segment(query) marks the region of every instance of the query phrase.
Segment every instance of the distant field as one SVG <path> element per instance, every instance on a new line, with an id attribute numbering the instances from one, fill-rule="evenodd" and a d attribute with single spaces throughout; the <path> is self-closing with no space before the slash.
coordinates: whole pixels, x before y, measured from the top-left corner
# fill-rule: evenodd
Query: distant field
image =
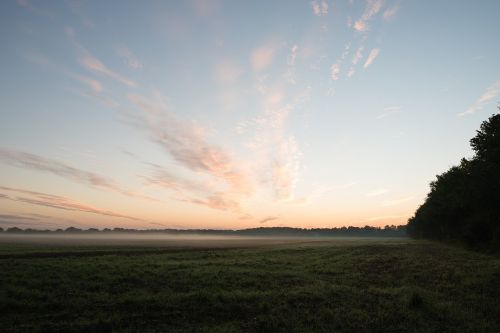
<path id="1" fill-rule="evenodd" d="M 206 239 L 202 238 L 103 240 L 89 239 L 31 240 L 0 237 L 0 332 L 278 332 L 333 332 L 337 331 L 360 332 L 452 331 L 457 332 L 500 332 L 500 258 L 476 253 L 436 243 L 403 239 L 327 239 L 281 238 L 267 239 L 245 238 Z"/>

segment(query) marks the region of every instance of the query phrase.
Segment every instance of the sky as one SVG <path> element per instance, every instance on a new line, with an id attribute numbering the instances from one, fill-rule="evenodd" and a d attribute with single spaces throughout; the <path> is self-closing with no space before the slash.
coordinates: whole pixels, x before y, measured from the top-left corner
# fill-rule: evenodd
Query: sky
<path id="1" fill-rule="evenodd" d="M 469 143 L 481 123 L 494 113 L 500 97 L 500 18 L 500 1 L 321 0 L 245 1 L 192 0 L 186 1 L 64 1 L 4 0 L 0 5 L 0 227 L 52 229 L 73 226 L 81 228 L 210 228 L 233 229 L 280 226 L 305 228 L 405 224 L 423 202 L 434 177 L 472 154 Z"/>

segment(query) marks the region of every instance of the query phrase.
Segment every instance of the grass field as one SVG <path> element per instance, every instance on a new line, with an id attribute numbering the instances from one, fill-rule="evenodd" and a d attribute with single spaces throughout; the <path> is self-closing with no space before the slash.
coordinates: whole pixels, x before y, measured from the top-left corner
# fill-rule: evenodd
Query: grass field
<path id="1" fill-rule="evenodd" d="M 461 332 L 500 332 L 500 258 L 436 243 L 403 239 L 282 239 L 264 240 L 254 239 L 217 241 L 197 240 L 170 242 L 153 241 L 127 242 L 26 242 L 4 238 L 0 243 L 0 332 L 276 332 L 371 332 L 442 331 Z"/>

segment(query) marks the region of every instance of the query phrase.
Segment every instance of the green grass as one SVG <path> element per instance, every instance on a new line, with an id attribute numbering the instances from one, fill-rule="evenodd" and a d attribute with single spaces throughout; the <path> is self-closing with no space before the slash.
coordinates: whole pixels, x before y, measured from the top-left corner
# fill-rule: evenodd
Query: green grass
<path id="1" fill-rule="evenodd" d="M 500 332 L 500 259 L 437 243 L 407 240 L 365 240 L 333 240 L 235 248 L 210 249 L 194 248 L 189 249 L 133 247 L 54 247 L 20 246 L 1 244 L 0 253 L 0 332 L 186 332 L 336 332 L 404 332 L 408 331 L 451 332 Z"/>

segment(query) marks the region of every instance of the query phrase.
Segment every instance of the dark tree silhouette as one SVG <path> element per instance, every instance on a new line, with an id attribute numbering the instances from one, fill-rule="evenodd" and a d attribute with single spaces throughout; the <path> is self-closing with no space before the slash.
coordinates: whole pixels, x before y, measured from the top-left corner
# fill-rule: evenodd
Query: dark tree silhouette
<path id="1" fill-rule="evenodd" d="M 470 144 L 476 154 L 470 159 L 462 159 L 460 164 L 451 168 L 436 178 L 430 185 L 430 190 L 424 203 L 417 210 L 415 214 L 408 222 L 407 233 L 416 238 L 461 241 L 472 247 L 496 250 L 500 249 L 500 113 L 491 116 L 487 121 L 483 122 L 475 137 L 470 140 Z"/>

